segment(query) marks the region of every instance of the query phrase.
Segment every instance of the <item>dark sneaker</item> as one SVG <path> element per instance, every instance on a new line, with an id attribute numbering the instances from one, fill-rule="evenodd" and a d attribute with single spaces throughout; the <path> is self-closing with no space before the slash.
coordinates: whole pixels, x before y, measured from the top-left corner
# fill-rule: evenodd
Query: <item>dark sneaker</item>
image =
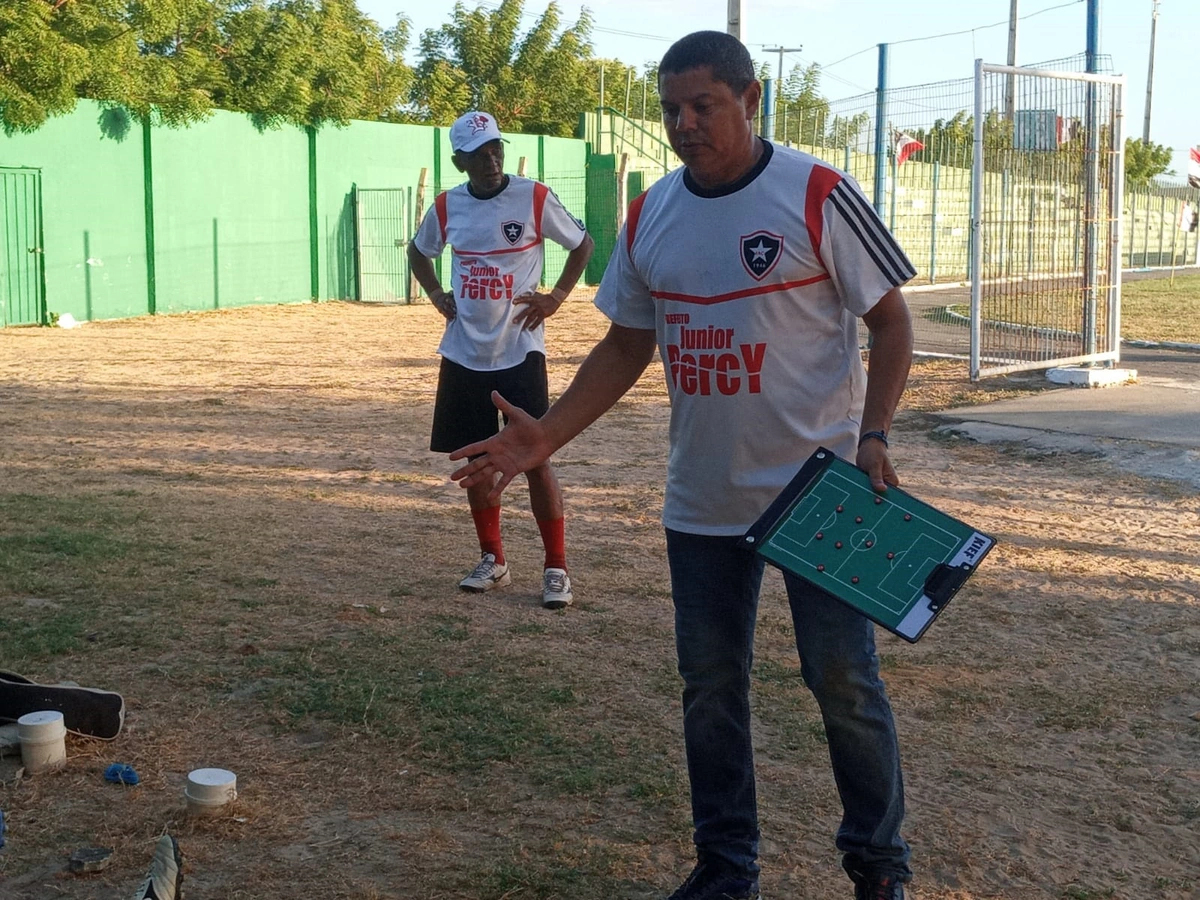
<path id="1" fill-rule="evenodd" d="M 171 835 L 163 835 L 157 843 L 148 873 L 142 884 L 134 895 L 132 900 L 178 900 L 181 896 L 182 869 L 183 859 L 176 840 Z"/>
<path id="2" fill-rule="evenodd" d="M 905 900 L 904 883 L 891 875 L 867 876 L 857 873 L 852 873 L 851 877 L 855 883 L 855 900 Z"/>
<path id="3" fill-rule="evenodd" d="M 50 710 L 63 712 L 65 728 L 70 732 L 109 741 L 115 739 L 122 728 L 125 712 L 124 700 L 120 694 L 100 689 L 58 684 L 53 685 L 39 684 L 15 673 L 0 670 L 0 721 L 15 721 L 29 712 Z"/>
<path id="4" fill-rule="evenodd" d="M 734 875 L 707 862 L 699 862 L 684 883 L 667 900 L 760 900 L 758 880 Z"/>

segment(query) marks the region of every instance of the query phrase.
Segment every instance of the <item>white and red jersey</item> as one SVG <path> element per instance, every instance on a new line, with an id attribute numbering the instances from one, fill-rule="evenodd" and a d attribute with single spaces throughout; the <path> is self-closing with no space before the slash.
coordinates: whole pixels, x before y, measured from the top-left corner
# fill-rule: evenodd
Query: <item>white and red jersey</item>
<path id="1" fill-rule="evenodd" d="M 549 237 L 569 251 L 579 247 L 586 234 L 583 224 L 573 217 L 545 184 L 510 174 L 506 188 L 484 201 L 473 196 L 465 183 L 438 195 L 432 209 L 424 216 L 413 243 L 425 257 L 437 257 L 448 244 L 452 249 L 451 280 L 445 287 L 454 294 L 457 316 L 447 324 L 438 352 L 446 358 L 474 371 L 504 370 L 521 364 L 530 350 L 545 353 L 543 325 L 531 330 L 512 324 L 517 311 L 513 299 L 538 289 L 543 269 L 543 237 Z"/>
<path id="2" fill-rule="evenodd" d="M 761 514 L 819 445 L 853 460 L 867 381 L 859 350 L 857 321 L 887 292 L 909 280 L 916 271 L 850 177 L 810 155 L 764 142 L 759 164 L 738 183 L 716 191 L 703 191 L 679 168 L 634 200 L 594 303 L 617 325 L 656 331 L 671 401 L 670 451 L 663 521 L 669 529 L 708 535 L 741 535 Z"/>

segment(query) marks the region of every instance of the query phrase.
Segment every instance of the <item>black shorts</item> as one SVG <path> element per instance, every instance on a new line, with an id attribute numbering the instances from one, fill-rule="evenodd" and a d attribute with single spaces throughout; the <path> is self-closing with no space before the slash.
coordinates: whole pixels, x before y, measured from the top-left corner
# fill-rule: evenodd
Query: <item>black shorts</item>
<path id="1" fill-rule="evenodd" d="M 508 401 L 536 418 L 541 417 L 549 407 L 547 371 L 545 355 L 531 351 L 522 363 L 512 368 L 493 371 L 477 371 L 466 368 L 443 357 L 441 363 L 434 412 L 430 448 L 432 452 L 447 453 L 497 434 L 500 429 L 500 415 L 490 396 L 493 390 L 497 391 Z"/>

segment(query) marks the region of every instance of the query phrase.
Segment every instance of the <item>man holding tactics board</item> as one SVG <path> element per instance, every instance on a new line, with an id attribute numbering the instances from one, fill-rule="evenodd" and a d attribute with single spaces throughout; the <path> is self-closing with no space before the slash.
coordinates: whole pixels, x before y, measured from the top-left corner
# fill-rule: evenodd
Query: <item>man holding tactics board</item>
<path id="1" fill-rule="evenodd" d="M 456 450 L 451 459 L 470 460 L 452 475 L 465 487 L 488 483 L 497 496 L 515 475 L 540 465 L 616 403 L 660 351 L 671 400 L 670 453 L 663 514 L 674 604 L 697 864 L 671 900 L 751 900 L 759 897 L 759 839 L 749 700 L 755 618 L 764 560 L 740 547 L 740 539 L 820 445 L 857 462 L 878 493 L 899 482 L 888 456 L 887 432 L 906 381 L 912 354 L 912 322 L 900 288 L 915 271 L 851 178 L 814 157 L 758 138 L 752 127 L 762 94 L 748 50 L 732 36 L 700 31 L 676 41 L 660 62 L 659 81 L 664 127 L 683 164 L 634 200 L 594 302 L 612 322 L 563 395 L 540 420 L 523 413 L 496 393 L 492 398 L 510 422 L 498 436 Z M 904 807 L 900 760 L 892 712 L 880 676 L 872 622 L 800 578 L 785 574 L 803 675 L 821 708 L 844 815 L 836 841 L 858 900 L 902 900 L 910 872 L 908 846 L 899 833 Z M 857 332 L 860 317 L 872 335 L 868 377 L 862 363 Z"/>

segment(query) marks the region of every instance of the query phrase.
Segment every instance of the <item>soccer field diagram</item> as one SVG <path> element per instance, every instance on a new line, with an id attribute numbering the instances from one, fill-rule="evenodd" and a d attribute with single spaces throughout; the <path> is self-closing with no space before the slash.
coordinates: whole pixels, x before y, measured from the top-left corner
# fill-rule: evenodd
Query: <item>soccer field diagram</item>
<path id="1" fill-rule="evenodd" d="M 746 537 L 746 543 L 770 562 L 818 586 L 900 636 L 914 642 L 949 601 L 994 543 L 993 539 L 896 488 L 877 495 L 864 472 L 826 450 L 819 450 Z"/>

